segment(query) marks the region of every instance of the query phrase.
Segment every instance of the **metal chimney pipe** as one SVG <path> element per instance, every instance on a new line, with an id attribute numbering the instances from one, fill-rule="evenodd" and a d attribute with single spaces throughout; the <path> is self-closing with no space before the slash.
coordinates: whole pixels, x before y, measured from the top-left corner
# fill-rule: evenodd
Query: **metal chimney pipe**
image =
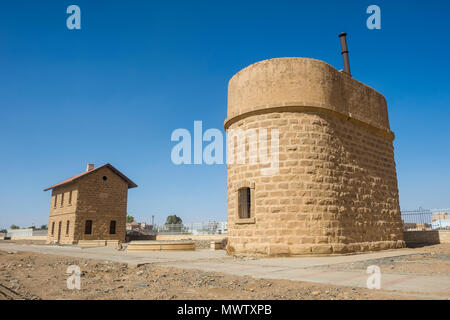
<path id="1" fill-rule="evenodd" d="M 348 50 L 346 38 L 347 34 L 344 32 L 339 35 L 341 42 L 342 53 L 341 51 L 341 53 L 343 57 L 344 67 L 344 72 L 351 76 L 349 58 L 349 52 Z"/>

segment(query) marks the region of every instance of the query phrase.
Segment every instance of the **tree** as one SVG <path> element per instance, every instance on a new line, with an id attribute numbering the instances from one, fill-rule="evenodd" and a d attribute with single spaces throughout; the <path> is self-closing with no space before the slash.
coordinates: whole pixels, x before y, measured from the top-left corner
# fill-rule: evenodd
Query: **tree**
<path id="1" fill-rule="evenodd" d="M 5 233 L 6 235 L 7 231 L 6 229 L 2 229 L 1 228 L 0 233 Z"/>
<path id="2" fill-rule="evenodd" d="M 171 224 L 182 224 L 182 219 L 179 217 L 175 215 L 172 215 L 168 216 L 166 220 L 166 224 L 170 225 Z"/>
<path id="3" fill-rule="evenodd" d="M 134 222 L 134 217 L 129 215 L 127 215 L 126 220 L 127 224 L 128 223 Z"/>
<path id="4" fill-rule="evenodd" d="M 16 225 L 15 226 L 14 224 L 10 226 L 10 229 L 14 229 L 12 230 L 16 229 L 20 229 L 20 227 Z"/>
<path id="5" fill-rule="evenodd" d="M 41 230 L 47 230 L 48 228 L 46 224 L 42 225 L 40 227 Z"/>
<path id="6" fill-rule="evenodd" d="M 167 217 L 166 222 L 166 227 L 167 231 L 175 233 L 182 233 L 182 229 L 183 227 L 181 218 L 175 215 L 171 215 Z"/>

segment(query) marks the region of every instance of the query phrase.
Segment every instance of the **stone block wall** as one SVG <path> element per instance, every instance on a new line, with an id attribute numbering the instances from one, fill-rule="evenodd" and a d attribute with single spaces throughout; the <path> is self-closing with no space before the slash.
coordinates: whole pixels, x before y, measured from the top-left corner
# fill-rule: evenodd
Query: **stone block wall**
<path id="1" fill-rule="evenodd" d="M 105 167 L 93 173 L 88 175 L 80 181 L 79 192 L 79 197 L 77 205 L 77 219 L 75 240 L 116 240 L 125 242 L 127 205 L 128 185 L 125 181 L 115 174 L 109 168 Z M 92 220 L 92 233 L 89 235 L 84 233 L 85 225 L 85 220 Z M 116 221 L 116 234 L 109 234 L 110 221 Z"/>
<path id="2" fill-rule="evenodd" d="M 333 86 L 333 79 L 346 76 L 333 72 L 329 75 L 306 77 L 320 68 L 312 68 L 308 59 L 278 59 L 273 63 L 260 63 L 264 77 L 259 77 L 258 70 L 247 73 L 239 73 L 238 81 L 234 77 L 229 83 L 229 117 L 225 125 L 228 133 L 238 130 L 267 129 L 270 143 L 270 131 L 276 129 L 279 133 L 279 171 L 269 176 L 261 174 L 262 164 L 251 164 L 248 158 L 244 164 L 233 163 L 228 165 L 228 251 L 239 253 L 261 253 L 271 255 L 337 254 L 399 248 L 404 246 L 393 147 L 393 135 L 389 130 L 387 119 L 375 118 L 367 123 L 359 120 L 372 115 L 373 110 L 385 110 L 384 98 L 377 93 L 370 92 L 367 99 L 346 101 L 343 97 L 356 97 L 354 92 L 342 91 L 342 87 Z M 355 118 L 327 107 L 328 100 L 322 94 L 314 94 L 314 88 L 320 89 L 323 83 L 327 84 L 336 89 L 343 100 L 338 106 L 359 110 L 360 119 Z M 252 191 L 251 219 L 239 219 L 237 211 L 237 190 L 244 186 L 250 187 Z M 300 96 L 294 97 L 298 92 L 289 88 L 292 83 L 301 83 L 300 88 L 305 101 L 312 101 L 313 107 L 300 103 L 296 106 L 288 102 L 290 98 L 300 100 Z M 232 140 L 227 142 L 235 154 L 239 152 Z M 283 98 L 283 88 L 278 88 L 279 81 L 288 88 Z M 253 106 L 248 103 L 260 103 L 271 108 Z M 364 111 L 364 102 L 368 103 L 369 112 Z M 356 90 L 361 94 L 370 88 L 364 86 L 364 90 Z M 326 80 L 318 83 L 313 82 L 317 78 Z M 250 145 L 246 145 L 246 153 L 250 151 Z M 297 81 L 298 76 L 307 78 Z M 238 89 L 244 85 L 251 88 Z M 315 59 L 313 65 L 318 63 Z"/>
<path id="3" fill-rule="evenodd" d="M 450 243 L 450 230 L 429 230 L 425 231 L 404 231 L 404 240 L 407 246 L 426 245 L 430 245 L 444 243 Z"/>
<path id="4" fill-rule="evenodd" d="M 78 183 L 71 183 L 52 190 L 52 194 L 48 226 L 47 243 L 56 242 L 63 244 L 74 244 L 75 234 L 76 217 L 75 213 L 77 209 L 78 193 Z M 69 229 L 67 233 L 67 221 L 69 221 Z M 61 222 L 61 231 L 59 228 L 59 222 Z M 52 234 L 52 226 L 54 223 L 53 232 Z"/>
<path id="5" fill-rule="evenodd" d="M 80 240 L 118 240 L 125 243 L 128 186 L 126 182 L 114 173 L 109 168 L 105 167 L 90 174 L 75 182 L 53 189 L 48 228 L 47 243 L 58 242 L 64 244 L 71 244 L 76 243 Z M 85 234 L 85 226 L 86 220 L 92 220 L 92 230 L 91 234 Z M 109 234 L 110 221 L 116 221 L 116 234 Z M 72 200 L 69 204 L 69 194 L 72 190 Z M 69 221 L 69 232 L 66 231 L 67 221 Z M 52 224 L 56 224 L 52 235 Z M 61 204 L 62 194 L 64 194 L 64 200 Z M 61 232 L 59 229 L 59 222 L 61 222 Z M 55 207 L 55 197 L 57 197 L 57 202 Z"/>

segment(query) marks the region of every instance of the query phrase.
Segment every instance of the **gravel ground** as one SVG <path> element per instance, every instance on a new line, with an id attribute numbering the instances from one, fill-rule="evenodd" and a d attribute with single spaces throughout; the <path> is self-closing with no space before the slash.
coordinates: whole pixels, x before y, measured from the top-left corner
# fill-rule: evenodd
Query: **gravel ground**
<path id="1" fill-rule="evenodd" d="M 330 265 L 326 266 L 315 267 L 311 269 L 324 270 L 366 270 L 368 266 L 373 265 L 379 266 L 382 272 L 407 274 L 444 275 L 450 276 L 450 244 L 440 244 L 419 248 L 414 248 L 417 254 L 402 256 L 377 259 L 363 261 L 352 263 Z"/>
<path id="2" fill-rule="evenodd" d="M 112 262 L 26 252 L 0 251 L 0 299 L 160 299 L 248 299 L 252 300 L 265 299 L 293 299 L 298 300 L 313 299 L 317 300 L 382 299 L 417 299 L 417 296 L 410 296 L 404 293 L 376 291 L 362 288 L 343 287 L 284 280 L 270 280 L 256 279 L 195 270 L 188 270 L 152 264 L 130 269 L 127 265 Z M 66 280 L 70 276 L 66 272 L 69 265 L 78 265 L 81 270 L 81 290 L 67 290 Z M 437 247 L 432 250 L 424 249 L 417 255 L 429 257 L 430 264 L 435 257 L 448 263 L 448 252 L 450 247 Z M 403 260 L 395 258 L 400 268 Z M 439 265 L 437 273 L 443 268 Z M 365 263 L 359 267 L 364 268 Z M 351 268 L 357 268 L 356 264 Z"/>

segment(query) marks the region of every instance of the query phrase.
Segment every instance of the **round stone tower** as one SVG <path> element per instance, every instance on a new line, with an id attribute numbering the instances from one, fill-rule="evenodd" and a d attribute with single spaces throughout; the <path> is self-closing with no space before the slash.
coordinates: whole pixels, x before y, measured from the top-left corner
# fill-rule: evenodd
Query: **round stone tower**
<path id="1" fill-rule="evenodd" d="M 281 58 L 262 61 L 243 69 L 230 80 L 228 94 L 228 113 L 225 123 L 228 139 L 227 199 L 228 209 L 228 242 L 227 249 L 229 253 L 261 253 L 271 255 L 336 254 L 397 248 L 404 247 L 393 146 L 394 134 L 390 131 L 386 101 L 381 94 L 322 61 L 303 58 Z M 264 162 L 262 155 L 265 148 L 267 152 Z"/>

